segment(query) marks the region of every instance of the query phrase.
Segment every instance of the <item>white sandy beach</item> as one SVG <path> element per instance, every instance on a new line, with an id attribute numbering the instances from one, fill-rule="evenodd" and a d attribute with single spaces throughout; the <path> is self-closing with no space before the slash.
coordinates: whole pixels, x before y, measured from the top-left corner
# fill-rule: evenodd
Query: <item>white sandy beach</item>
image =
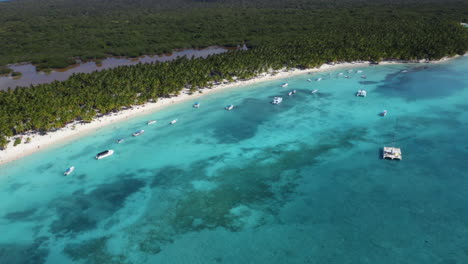
<path id="1" fill-rule="evenodd" d="M 120 122 L 134 117 L 152 113 L 167 106 L 188 101 L 195 102 L 197 98 L 210 93 L 217 92 L 230 88 L 239 87 L 243 87 L 261 82 L 273 80 L 284 80 L 293 76 L 310 72 L 318 72 L 331 69 L 368 66 L 370 62 L 353 62 L 355 63 L 324 64 L 320 67 L 312 69 L 301 70 L 295 69 L 288 71 L 279 71 L 275 73 L 265 73 L 260 75 L 255 78 L 248 80 L 216 85 L 210 88 L 202 89 L 202 93 L 188 94 L 186 90 L 179 95 L 169 98 L 162 98 L 154 103 L 148 103 L 101 117 L 95 119 L 89 123 L 80 123 L 70 124 L 65 127 L 53 132 L 50 132 L 45 135 L 34 134 L 28 135 L 20 135 L 10 138 L 10 142 L 5 150 L 0 150 L 0 164 L 7 163 L 21 158 L 25 156 L 44 149 L 52 145 L 69 140 L 95 132 L 101 128 L 117 122 Z M 22 136 L 22 143 L 13 147 L 14 138 Z M 403 61 L 386 61 L 379 64 L 392 64 L 403 63 Z M 31 142 L 25 143 L 27 137 L 31 137 Z M 446 58 L 436 62 L 447 60 Z"/>

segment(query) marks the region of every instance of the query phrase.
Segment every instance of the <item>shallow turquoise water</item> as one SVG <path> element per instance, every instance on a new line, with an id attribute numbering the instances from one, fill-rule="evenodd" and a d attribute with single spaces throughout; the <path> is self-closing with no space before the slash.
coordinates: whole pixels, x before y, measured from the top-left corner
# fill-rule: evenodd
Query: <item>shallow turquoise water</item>
<path id="1" fill-rule="evenodd" d="M 156 113 L 103 129 L 94 134 L 0 167 L 0 263 L 325 263 L 468 263 L 468 137 L 468 58 L 464 57 L 436 65 L 411 64 L 353 68 L 352 79 L 346 79 L 337 74 L 343 69 L 312 75 L 305 75 L 209 95 L 201 99 L 201 109 L 193 109 L 190 103 L 173 106 Z M 380 160 L 382 146 L 391 144 L 394 134 L 403 152 L 403 162 Z M 114 156 L 98 161 L 93 156 L 104 149 L 115 149 Z M 269 103 L 276 94 L 284 96 L 283 104 L 274 106 Z M 133 130 L 144 128 L 147 132 L 138 138 L 129 137 Z M 361 87 L 368 91 L 367 98 L 358 98 L 353 95 Z M 62 176 L 63 170 L 72 165 L 77 168 L 72 175 Z M 222 108 L 231 103 L 239 107 L 229 112 Z M 355 70 L 363 70 L 368 79 L 361 79 Z M 157 124 L 146 126 L 146 120 L 159 119 Z M 292 88 L 299 92 L 290 98 L 286 94 Z M 116 144 L 115 139 L 126 136 L 125 143 Z M 384 109 L 390 111 L 386 117 L 377 116 Z M 180 121 L 172 126 L 167 123 L 176 117 Z M 289 88 L 279 87 L 284 80 L 289 82 Z M 319 77 L 324 79 L 320 82 L 306 82 Z M 318 89 L 320 93 L 310 94 L 312 89 Z"/>

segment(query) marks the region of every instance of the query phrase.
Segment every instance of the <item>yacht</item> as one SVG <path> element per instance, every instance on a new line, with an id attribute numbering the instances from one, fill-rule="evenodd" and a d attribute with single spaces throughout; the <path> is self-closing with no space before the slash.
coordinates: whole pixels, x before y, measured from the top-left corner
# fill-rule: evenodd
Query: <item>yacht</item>
<path id="1" fill-rule="evenodd" d="M 379 114 L 382 116 L 386 116 L 388 112 L 387 110 L 382 110 L 384 111 Z"/>
<path id="2" fill-rule="evenodd" d="M 228 105 L 224 108 L 229 111 L 233 109 L 234 107 L 234 105 Z"/>
<path id="3" fill-rule="evenodd" d="M 146 123 L 149 125 L 153 124 L 157 122 L 156 120 L 151 120 Z"/>
<path id="4" fill-rule="evenodd" d="M 291 96 L 293 93 L 291 90 L 288 94 L 288 96 Z"/>
<path id="5" fill-rule="evenodd" d="M 117 140 L 117 144 L 118 142 L 119 144 L 123 142 L 125 139 L 123 138 L 121 138 Z"/>
<path id="6" fill-rule="evenodd" d="M 112 150 L 107 150 L 102 152 L 101 152 L 97 154 L 95 158 L 99 160 L 100 159 L 101 159 L 105 158 L 114 154 L 114 151 Z"/>
<path id="7" fill-rule="evenodd" d="M 316 80 L 317 82 L 322 80 L 321 76 L 320 78 L 317 78 Z"/>
<path id="8" fill-rule="evenodd" d="M 146 131 L 142 130 L 138 130 L 136 131 L 131 135 L 135 136 L 135 137 L 140 135 L 144 133 Z"/>
<path id="9" fill-rule="evenodd" d="M 292 93 L 295 94 L 298 92 L 295 90 L 293 90 Z"/>
<path id="10" fill-rule="evenodd" d="M 312 90 L 311 93 L 313 93 L 313 94 L 318 92 L 318 90 L 314 89 L 316 90 Z"/>
<path id="11" fill-rule="evenodd" d="M 199 108 L 200 107 L 200 103 L 198 102 L 197 102 L 192 106 L 195 108 Z"/>
<path id="12" fill-rule="evenodd" d="M 357 91 L 356 96 L 365 97 L 367 96 L 365 95 L 367 95 L 365 90 L 358 90 L 358 93 Z"/>
<path id="13" fill-rule="evenodd" d="M 64 174 L 65 176 L 70 174 L 74 171 L 75 167 L 73 166 L 69 167 L 69 168 L 65 170 Z"/>
<path id="14" fill-rule="evenodd" d="M 272 103 L 273 104 L 280 104 L 282 102 L 283 98 L 281 97 L 274 97 Z"/>
<path id="15" fill-rule="evenodd" d="M 175 119 L 170 122 L 171 125 L 176 123 L 177 121 L 177 119 Z"/>
<path id="16" fill-rule="evenodd" d="M 287 87 L 288 85 L 288 83 L 285 83 L 281 84 L 281 87 Z"/>

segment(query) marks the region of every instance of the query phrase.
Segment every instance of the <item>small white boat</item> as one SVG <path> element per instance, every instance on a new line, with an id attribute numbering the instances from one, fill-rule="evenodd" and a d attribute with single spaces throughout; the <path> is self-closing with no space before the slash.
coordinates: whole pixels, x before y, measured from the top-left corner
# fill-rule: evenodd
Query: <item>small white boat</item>
<path id="1" fill-rule="evenodd" d="M 119 144 L 123 142 L 125 139 L 123 138 L 121 138 L 117 140 L 117 144 L 118 142 Z"/>
<path id="2" fill-rule="evenodd" d="M 344 78 L 350 79 L 351 77 L 347 75 L 343 77 L 346 77 Z"/>
<path id="3" fill-rule="evenodd" d="M 318 90 L 312 90 L 311 93 L 313 94 L 318 92 Z"/>
<path id="4" fill-rule="evenodd" d="M 199 108 L 200 107 L 200 103 L 198 102 L 197 102 L 192 106 L 195 108 Z"/>
<path id="5" fill-rule="evenodd" d="M 154 120 L 151 120 L 146 123 L 149 125 L 154 124 L 158 121 Z"/>
<path id="6" fill-rule="evenodd" d="M 281 87 L 287 87 L 288 85 L 288 83 L 285 83 L 281 84 Z"/>
<path id="7" fill-rule="evenodd" d="M 107 150 L 102 152 L 101 152 L 97 154 L 95 158 L 99 160 L 100 159 L 101 159 L 105 158 L 114 154 L 114 151 L 112 150 Z"/>
<path id="8" fill-rule="evenodd" d="M 321 76 L 320 78 L 317 78 L 316 81 L 318 82 L 322 80 Z"/>
<path id="9" fill-rule="evenodd" d="M 352 70 L 347 70 L 347 73 L 352 73 L 354 71 Z"/>
<path id="10" fill-rule="evenodd" d="M 229 111 L 233 109 L 234 107 L 234 105 L 228 105 L 224 108 Z"/>
<path id="11" fill-rule="evenodd" d="M 70 166 L 72 167 L 67 168 L 64 173 L 65 176 L 70 174 L 74 171 L 75 167 L 74 166 Z"/>
<path id="12" fill-rule="evenodd" d="M 357 91 L 356 96 L 361 97 L 366 97 L 367 94 L 365 90 L 358 90 L 358 93 Z"/>
<path id="13" fill-rule="evenodd" d="M 175 119 L 170 122 L 171 125 L 176 123 L 177 121 L 177 119 Z"/>
<path id="14" fill-rule="evenodd" d="M 407 70 L 403 70 L 400 72 L 404 73 L 409 72 Z"/>
<path id="15" fill-rule="evenodd" d="M 306 80 L 309 82 L 313 81 L 309 78 L 309 79 Z"/>
<path id="16" fill-rule="evenodd" d="M 298 92 L 295 90 L 293 90 L 292 93 L 295 94 Z"/>
<path id="17" fill-rule="evenodd" d="M 342 75 L 344 74 L 340 72 L 338 75 Z"/>
<path id="18" fill-rule="evenodd" d="M 291 90 L 288 94 L 288 96 L 291 96 L 293 93 Z"/>
<path id="19" fill-rule="evenodd" d="M 362 70 L 358 70 L 357 73 L 362 73 L 363 71 Z"/>
<path id="20" fill-rule="evenodd" d="M 384 117 L 385 116 L 387 115 L 388 111 L 386 110 L 382 110 L 384 111 L 379 114 Z"/>
<path id="21" fill-rule="evenodd" d="M 272 103 L 273 104 L 280 104 L 282 102 L 283 98 L 281 97 L 274 97 Z"/>
<path id="22" fill-rule="evenodd" d="M 362 80 L 363 79 L 366 79 L 368 77 L 365 75 L 361 75 Z"/>
<path id="23" fill-rule="evenodd" d="M 146 131 L 142 130 L 138 130 L 136 131 L 131 135 L 134 136 L 135 136 L 135 137 L 140 135 L 144 133 Z"/>

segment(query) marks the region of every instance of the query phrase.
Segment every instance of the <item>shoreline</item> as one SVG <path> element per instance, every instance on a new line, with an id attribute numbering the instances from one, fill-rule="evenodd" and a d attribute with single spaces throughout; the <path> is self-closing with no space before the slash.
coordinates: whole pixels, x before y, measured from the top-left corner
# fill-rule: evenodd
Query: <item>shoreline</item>
<path id="1" fill-rule="evenodd" d="M 9 142 L 5 150 L 0 150 L 0 166 L 48 148 L 59 143 L 63 143 L 89 134 L 109 125 L 136 117 L 153 113 L 168 106 L 192 100 L 193 101 L 205 95 L 236 88 L 239 88 L 267 81 L 278 80 L 287 78 L 311 72 L 322 72 L 327 70 L 336 69 L 347 67 L 361 67 L 370 65 L 370 61 L 359 61 L 357 62 L 346 62 L 330 64 L 323 64 L 319 67 L 308 69 L 294 69 L 287 71 L 284 69 L 278 71 L 263 73 L 251 79 L 213 85 L 211 88 L 203 88 L 192 94 L 189 94 L 187 89 L 182 90 L 181 94 L 176 96 L 167 98 L 161 98 L 156 102 L 151 102 L 140 105 L 136 105 L 118 112 L 95 118 L 91 123 L 84 123 L 74 122 L 55 131 L 42 135 L 35 133 L 28 133 L 8 138 Z M 460 55 L 452 57 L 445 57 L 437 61 L 406 61 L 392 60 L 379 62 L 380 65 L 416 63 L 438 63 L 459 57 Z M 22 138 L 22 143 L 13 147 L 14 139 L 18 137 Z M 25 143 L 26 138 L 31 138 L 30 143 Z"/>

